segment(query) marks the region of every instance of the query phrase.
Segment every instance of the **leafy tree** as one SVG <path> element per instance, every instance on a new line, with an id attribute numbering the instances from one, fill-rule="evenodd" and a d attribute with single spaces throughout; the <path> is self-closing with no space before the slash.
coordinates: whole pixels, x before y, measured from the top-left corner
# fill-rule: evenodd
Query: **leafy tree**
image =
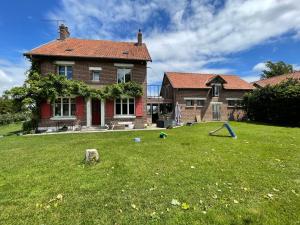
<path id="1" fill-rule="evenodd" d="M 270 61 L 267 61 L 266 64 L 267 69 L 263 70 L 261 76 L 262 79 L 264 79 L 272 77 L 289 73 L 291 73 L 295 70 L 293 70 L 293 66 L 289 64 L 287 64 L 282 61 L 276 62 L 274 63 Z"/>
<path id="2" fill-rule="evenodd" d="M 244 97 L 244 103 L 246 112 L 249 119 L 255 121 L 277 124 L 286 125 L 296 126 L 300 126 L 300 81 L 293 79 L 289 79 L 273 86 L 268 85 L 265 87 L 259 89 L 255 89 L 253 92 L 247 93 Z"/>

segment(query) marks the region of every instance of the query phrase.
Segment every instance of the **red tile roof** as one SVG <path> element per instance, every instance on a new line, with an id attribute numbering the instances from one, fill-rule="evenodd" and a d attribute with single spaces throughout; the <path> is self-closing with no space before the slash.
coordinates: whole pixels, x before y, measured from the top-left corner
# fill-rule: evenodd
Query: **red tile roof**
<path id="1" fill-rule="evenodd" d="M 173 88 L 200 89 L 210 88 L 210 86 L 206 84 L 212 79 L 215 77 L 220 76 L 227 83 L 223 83 L 224 89 L 237 90 L 252 90 L 253 86 L 247 82 L 243 80 L 238 76 L 234 75 L 222 75 L 210 74 L 190 73 L 168 72 L 165 73 L 165 74 L 169 80 Z"/>
<path id="2" fill-rule="evenodd" d="M 300 81 L 300 72 L 293 72 L 295 73 L 286 74 L 273 77 L 266 79 L 264 79 L 257 81 L 251 83 L 256 86 L 265 87 L 267 85 L 274 85 L 279 83 L 289 78 L 299 79 Z"/>
<path id="3" fill-rule="evenodd" d="M 73 38 L 68 38 L 64 40 L 55 40 L 53 41 L 38 47 L 24 54 L 26 56 L 32 55 L 49 56 L 77 57 L 99 58 L 120 59 L 138 60 L 147 61 L 151 61 L 151 58 L 146 46 L 144 43 L 140 46 L 136 45 L 136 43 L 130 42 L 118 42 L 106 40 L 89 40 Z"/>

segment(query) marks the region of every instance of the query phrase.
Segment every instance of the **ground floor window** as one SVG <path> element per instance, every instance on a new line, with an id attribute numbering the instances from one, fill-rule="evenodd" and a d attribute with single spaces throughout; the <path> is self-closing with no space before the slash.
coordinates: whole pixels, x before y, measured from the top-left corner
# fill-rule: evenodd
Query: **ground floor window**
<path id="1" fill-rule="evenodd" d="M 126 98 L 124 99 L 116 99 L 115 102 L 115 114 L 118 115 L 134 115 L 135 113 L 135 103 L 134 98 Z"/>
<path id="2" fill-rule="evenodd" d="M 57 98 L 55 101 L 53 108 L 53 115 L 56 117 L 70 117 L 75 116 L 76 111 L 76 107 L 75 98 Z"/>
<path id="3" fill-rule="evenodd" d="M 199 107 L 203 107 L 205 103 L 205 100 L 196 100 L 196 106 Z"/>
<path id="4" fill-rule="evenodd" d="M 242 107 L 242 100 L 240 99 L 228 99 L 228 106 L 231 107 Z"/>
<path id="5" fill-rule="evenodd" d="M 186 106 L 189 107 L 194 106 L 194 100 L 185 100 Z"/>

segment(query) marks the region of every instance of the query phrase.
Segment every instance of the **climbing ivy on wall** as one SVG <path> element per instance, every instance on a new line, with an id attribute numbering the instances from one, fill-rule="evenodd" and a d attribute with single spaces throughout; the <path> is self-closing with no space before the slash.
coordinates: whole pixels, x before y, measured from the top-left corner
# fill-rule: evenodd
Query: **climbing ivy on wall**
<path id="1" fill-rule="evenodd" d="M 142 85 L 135 82 L 121 83 L 108 85 L 103 88 L 99 89 L 92 88 L 83 82 L 76 80 L 68 80 L 65 76 L 61 76 L 56 74 L 49 74 L 46 76 L 41 76 L 40 72 L 34 62 L 31 68 L 27 74 L 27 78 L 25 81 L 23 86 L 19 87 L 15 87 L 5 92 L 5 95 L 10 97 L 16 101 L 20 102 L 24 105 L 28 107 L 33 107 L 41 102 L 46 100 L 52 102 L 59 96 L 81 96 L 86 98 L 90 97 L 100 99 L 108 99 L 128 97 L 139 97 L 143 95 L 143 90 Z"/>

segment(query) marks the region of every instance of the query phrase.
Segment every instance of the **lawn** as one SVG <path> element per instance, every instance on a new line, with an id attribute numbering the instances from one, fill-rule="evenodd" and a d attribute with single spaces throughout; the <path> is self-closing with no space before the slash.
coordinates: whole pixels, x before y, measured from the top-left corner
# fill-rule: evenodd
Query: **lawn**
<path id="1" fill-rule="evenodd" d="M 219 137 L 208 136 L 208 132 L 218 127 L 221 123 L 208 123 L 168 130 L 168 139 L 158 139 L 159 131 L 144 131 L 82 134 L 69 134 L 34 136 L 21 136 L 11 135 L 0 138 L 0 224 L 50 224 L 185 224 L 300 224 L 300 129 L 242 123 L 231 123 L 239 139 L 225 138 L 226 132 L 222 131 Z M 82 162 L 86 148 L 98 148 L 102 162 L 96 165 L 86 165 Z M 19 130 L 19 125 L 0 127 L 0 134 L 4 135 Z M 141 137 L 141 143 L 132 142 L 134 137 Z"/>

